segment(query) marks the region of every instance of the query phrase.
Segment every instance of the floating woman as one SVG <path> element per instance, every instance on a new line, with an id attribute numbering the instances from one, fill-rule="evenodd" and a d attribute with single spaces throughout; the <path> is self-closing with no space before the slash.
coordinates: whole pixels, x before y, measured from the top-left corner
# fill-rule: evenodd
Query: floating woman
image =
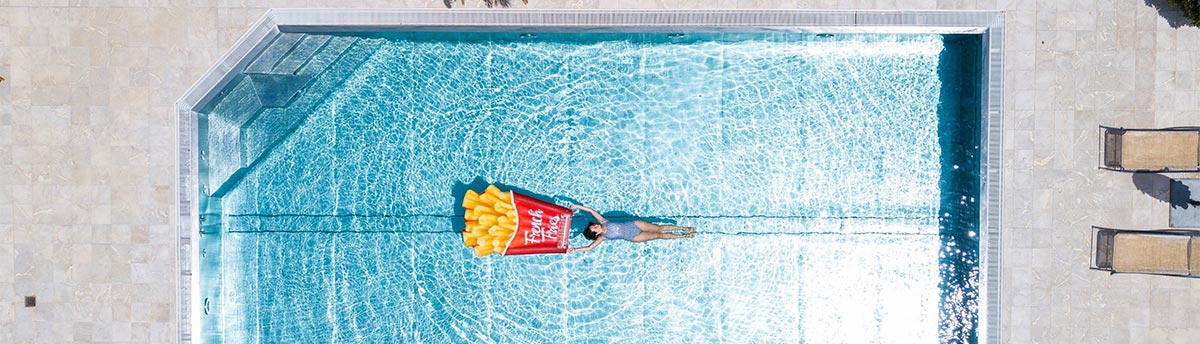
<path id="1" fill-rule="evenodd" d="M 583 231 L 584 236 L 594 242 L 587 246 L 567 249 L 567 253 L 588 251 L 594 248 L 607 239 L 620 239 L 638 243 L 659 239 L 677 239 L 694 237 L 695 230 L 691 227 L 683 227 L 664 224 L 660 225 L 638 220 L 621 222 L 608 220 L 591 208 L 580 205 L 570 205 L 572 211 L 578 209 L 590 213 L 599 223 L 591 222 Z M 677 234 L 668 232 L 683 232 L 683 234 Z"/>

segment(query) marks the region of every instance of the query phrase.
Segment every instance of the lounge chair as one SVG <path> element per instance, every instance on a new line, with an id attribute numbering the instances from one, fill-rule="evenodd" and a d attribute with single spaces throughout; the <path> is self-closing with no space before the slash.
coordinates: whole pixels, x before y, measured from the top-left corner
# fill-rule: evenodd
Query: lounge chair
<path id="1" fill-rule="evenodd" d="M 1134 273 L 1194 277 L 1200 277 L 1200 231 L 1164 230 L 1127 230 L 1106 228 L 1093 226 L 1093 251 L 1095 255 L 1091 268 L 1116 273 Z"/>
<path id="2" fill-rule="evenodd" d="M 1156 129 L 1129 129 L 1100 126 L 1100 160 L 1100 168 L 1128 172 L 1200 172 L 1200 127 L 1180 127 Z"/>

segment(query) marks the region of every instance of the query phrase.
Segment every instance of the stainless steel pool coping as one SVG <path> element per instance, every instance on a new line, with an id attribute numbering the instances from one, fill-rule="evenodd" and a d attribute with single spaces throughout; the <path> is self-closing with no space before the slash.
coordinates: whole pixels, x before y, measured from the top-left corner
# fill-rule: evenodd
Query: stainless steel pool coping
<path id="1" fill-rule="evenodd" d="M 772 32 L 883 33 L 970 33 L 983 35 L 987 64 L 983 74 L 987 83 L 982 95 L 982 126 L 981 199 L 984 203 L 980 207 L 982 275 L 979 305 L 986 310 L 979 315 L 979 338 L 986 343 L 1000 343 L 1000 245 L 1001 197 L 1004 12 L 996 11 L 816 11 L 794 10 L 478 10 L 355 9 L 272 9 L 265 14 L 176 103 L 177 135 L 178 283 L 178 341 L 189 344 L 201 330 L 199 321 L 202 310 L 195 273 L 199 270 L 199 214 L 197 112 L 205 106 L 263 49 L 282 32 L 455 31 L 626 32 Z"/>

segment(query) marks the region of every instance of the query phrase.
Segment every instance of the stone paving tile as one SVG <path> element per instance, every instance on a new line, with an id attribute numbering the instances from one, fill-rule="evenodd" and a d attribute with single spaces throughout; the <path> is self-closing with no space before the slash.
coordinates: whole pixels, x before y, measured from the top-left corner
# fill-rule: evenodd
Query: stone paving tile
<path id="1" fill-rule="evenodd" d="M 0 0 L 0 91 L 0 297 L 0 334 L 0 342 L 171 342 L 175 340 L 174 228 L 172 209 L 174 190 L 174 136 L 173 102 L 270 7 L 329 6 L 329 1 L 219 0 Z M 1200 124 L 1200 30 L 1194 27 L 1174 28 L 1142 0 L 1035 1 L 1031 0 L 891 0 L 679 1 L 531 0 L 527 6 L 515 0 L 513 8 L 670 8 L 957 9 L 1006 10 L 1003 221 L 1002 314 L 1004 342 L 1191 342 L 1200 337 L 1200 288 L 1194 280 L 1140 275 L 1111 275 L 1089 270 L 1089 225 L 1140 228 L 1166 227 L 1167 206 L 1134 186 L 1132 175 L 1097 170 L 1097 125 L 1148 127 Z M 337 5 L 363 7 L 444 8 L 441 1 L 379 0 Z M 38 294 L 38 308 L 23 308 L 23 295 Z M 483 1 L 469 1 L 455 8 L 482 8 Z"/>

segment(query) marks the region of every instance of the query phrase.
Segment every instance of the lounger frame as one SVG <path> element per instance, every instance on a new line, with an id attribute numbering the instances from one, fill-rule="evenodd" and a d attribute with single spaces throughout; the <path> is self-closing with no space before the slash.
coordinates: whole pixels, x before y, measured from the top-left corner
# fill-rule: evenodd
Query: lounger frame
<path id="1" fill-rule="evenodd" d="M 1090 263 L 1090 269 L 1095 270 L 1106 271 L 1112 274 L 1136 274 L 1200 278 L 1200 272 L 1196 273 L 1189 271 L 1172 271 L 1152 272 L 1130 271 L 1118 271 L 1113 268 L 1113 250 L 1116 236 L 1121 234 L 1142 235 L 1159 235 L 1187 237 L 1191 240 L 1200 240 L 1200 231 L 1173 229 L 1136 230 L 1108 228 L 1097 226 L 1092 226 L 1092 250 L 1093 256 Z M 1193 245 L 1189 244 L 1187 255 L 1189 259 L 1200 252 L 1192 252 Z M 1194 267 L 1188 270 L 1200 271 Z"/>
<path id="2" fill-rule="evenodd" d="M 1200 127 L 1192 126 L 1171 127 L 1154 129 L 1150 128 L 1133 128 L 1113 127 L 1100 125 L 1098 145 L 1099 145 L 1099 168 L 1107 170 L 1123 172 L 1146 172 L 1169 173 L 1192 172 L 1200 172 L 1200 166 L 1189 169 L 1173 169 L 1169 168 L 1155 169 L 1133 169 L 1125 168 L 1121 163 L 1121 142 L 1119 139 L 1115 140 L 1110 140 L 1111 137 L 1118 137 L 1126 132 L 1196 132 L 1200 133 Z"/>

